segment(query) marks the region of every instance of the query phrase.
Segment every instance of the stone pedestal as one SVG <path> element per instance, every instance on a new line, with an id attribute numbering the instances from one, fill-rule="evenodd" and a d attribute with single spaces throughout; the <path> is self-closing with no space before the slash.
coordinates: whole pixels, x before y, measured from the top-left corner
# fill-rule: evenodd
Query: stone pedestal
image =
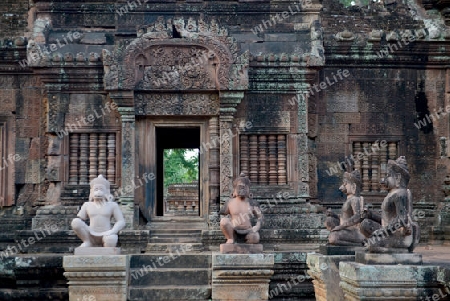
<path id="1" fill-rule="evenodd" d="M 129 263 L 128 255 L 75 255 L 73 256 L 64 256 L 63 262 L 63 266 L 65 270 L 64 276 L 68 279 L 69 289 L 69 301 L 87 300 L 106 301 L 127 301 L 127 290 Z"/>
<path id="2" fill-rule="evenodd" d="M 432 300 L 427 298 L 440 293 L 438 280 L 436 279 L 437 271 L 435 266 L 421 266 L 421 255 L 417 254 L 389 254 L 357 253 L 356 258 L 369 264 L 358 262 L 342 262 L 339 267 L 339 273 L 341 280 L 340 285 L 344 293 L 344 300 L 350 301 L 369 300 L 367 301 L 384 300 Z M 412 262 L 416 262 L 419 264 L 407 264 Z"/>
<path id="3" fill-rule="evenodd" d="M 307 264 L 309 268 L 308 273 L 313 279 L 315 295 L 317 301 L 340 301 L 344 300 L 344 294 L 339 285 L 340 284 L 339 269 L 339 262 L 347 262 L 354 261 L 355 257 L 354 255 L 326 255 L 314 253 L 307 253 Z"/>
<path id="4" fill-rule="evenodd" d="M 212 301 L 219 301 L 256 300 L 260 301 L 268 300 L 269 285 L 270 279 L 273 274 L 274 258 L 274 254 L 227 254 L 213 253 L 212 260 L 213 273 L 212 286 Z"/>

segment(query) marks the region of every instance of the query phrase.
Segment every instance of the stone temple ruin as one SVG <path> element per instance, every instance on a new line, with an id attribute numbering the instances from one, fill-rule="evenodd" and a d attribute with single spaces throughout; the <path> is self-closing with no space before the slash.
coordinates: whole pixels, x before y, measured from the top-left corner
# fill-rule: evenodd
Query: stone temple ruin
<path id="1" fill-rule="evenodd" d="M 226 1 L 124 0 L 110 1 L 1 0 L 0 11 L 0 300 L 98 300 L 398 300 L 446 300 L 450 295 L 449 243 L 450 239 L 450 69 L 450 5 L 448 1 L 428 0 L 349 1 L 345 0 L 250 0 Z M 330 232 L 324 224 L 327 218 L 339 215 L 348 195 L 339 191 L 345 172 L 359 171 L 362 206 L 352 214 L 381 214 L 388 189 L 380 181 L 389 173 L 389 163 L 403 155 L 408 166 L 411 207 L 408 219 L 420 226 L 420 241 L 412 253 L 377 254 L 364 251 L 364 247 L 327 245 Z M 109 181 L 112 195 L 123 213 L 125 226 L 118 234 L 119 255 L 73 255 L 81 242 L 70 225 L 90 195 L 90 182 L 101 174 Z M 220 253 L 219 246 L 226 241 L 220 228 L 221 210 L 233 191 L 233 181 L 242 173 L 249 177 L 251 198 L 258 203 L 264 218 L 259 234 L 260 253 L 244 254 Z M 164 197 L 163 151 L 176 148 L 199 149 L 198 183 L 171 185 L 169 197 Z M 406 223 L 390 231 L 407 231 Z"/>

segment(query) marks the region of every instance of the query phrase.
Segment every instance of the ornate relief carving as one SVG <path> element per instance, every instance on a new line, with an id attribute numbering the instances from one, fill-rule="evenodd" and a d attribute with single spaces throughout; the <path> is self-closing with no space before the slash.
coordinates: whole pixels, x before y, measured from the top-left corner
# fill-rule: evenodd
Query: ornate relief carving
<path id="1" fill-rule="evenodd" d="M 227 120 L 223 120 L 221 117 L 220 124 L 220 136 L 222 137 L 221 141 L 220 154 L 220 165 L 221 169 L 220 176 L 220 180 L 221 196 L 229 195 L 232 190 L 231 180 L 232 176 L 232 158 L 231 141 L 231 137 L 229 137 L 229 131 L 231 127 L 231 123 Z M 225 135 L 228 135 L 228 139 L 225 138 Z"/>
<path id="2" fill-rule="evenodd" d="M 136 115 L 218 115 L 220 104 L 218 94 L 152 94 L 136 93 L 135 100 Z"/>
<path id="3" fill-rule="evenodd" d="M 165 20 L 162 16 L 155 23 L 138 30 L 138 38 L 132 41 L 123 52 L 118 49 L 112 54 L 105 50 L 103 52 L 103 60 L 105 72 L 104 81 L 106 89 L 124 89 L 128 90 L 137 89 L 145 90 L 166 89 L 178 89 L 182 90 L 193 89 L 221 90 L 234 89 L 248 89 L 248 75 L 247 71 L 249 59 L 248 51 L 239 57 L 237 43 L 233 38 L 229 37 L 226 29 L 220 28 L 214 20 L 209 25 L 201 20 L 197 22 L 190 17 L 186 25 L 183 18 Z M 175 33 L 182 38 L 172 38 Z"/>

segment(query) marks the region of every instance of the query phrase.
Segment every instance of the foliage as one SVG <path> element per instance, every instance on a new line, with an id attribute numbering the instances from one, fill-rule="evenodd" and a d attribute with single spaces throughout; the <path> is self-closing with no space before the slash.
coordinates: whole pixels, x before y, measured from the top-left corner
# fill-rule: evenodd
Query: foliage
<path id="1" fill-rule="evenodd" d="M 165 149 L 163 154 L 164 164 L 164 190 L 166 191 L 168 186 L 172 184 L 179 183 L 190 183 L 194 181 L 198 181 L 198 176 L 199 172 L 198 168 L 199 164 L 199 160 L 198 151 L 196 156 L 190 156 L 195 149 L 182 149 Z"/>
<path id="2" fill-rule="evenodd" d="M 354 6 L 352 5 L 361 6 L 366 6 L 368 5 L 370 0 L 339 0 L 345 7 Z"/>

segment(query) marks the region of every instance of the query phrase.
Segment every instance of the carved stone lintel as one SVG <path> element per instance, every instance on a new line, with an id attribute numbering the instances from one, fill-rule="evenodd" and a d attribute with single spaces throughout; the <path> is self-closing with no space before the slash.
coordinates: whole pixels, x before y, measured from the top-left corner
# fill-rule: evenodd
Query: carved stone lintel
<path id="1" fill-rule="evenodd" d="M 164 20 L 164 17 L 159 17 L 156 22 L 145 27 L 138 29 L 138 38 L 130 42 L 125 50 L 117 49 L 112 53 L 107 50 L 103 50 L 104 78 L 105 89 L 110 90 L 122 89 L 127 90 L 217 90 L 221 91 L 231 89 L 247 90 L 248 86 L 248 80 L 249 52 L 239 54 L 237 41 L 228 35 L 227 29 L 221 28 L 213 19 L 209 26 L 202 20 L 196 21 L 191 17 L 186 25 L 182 17 Z M 172 35 L 174 26 L 182 38 L 174 39 Z"/>

